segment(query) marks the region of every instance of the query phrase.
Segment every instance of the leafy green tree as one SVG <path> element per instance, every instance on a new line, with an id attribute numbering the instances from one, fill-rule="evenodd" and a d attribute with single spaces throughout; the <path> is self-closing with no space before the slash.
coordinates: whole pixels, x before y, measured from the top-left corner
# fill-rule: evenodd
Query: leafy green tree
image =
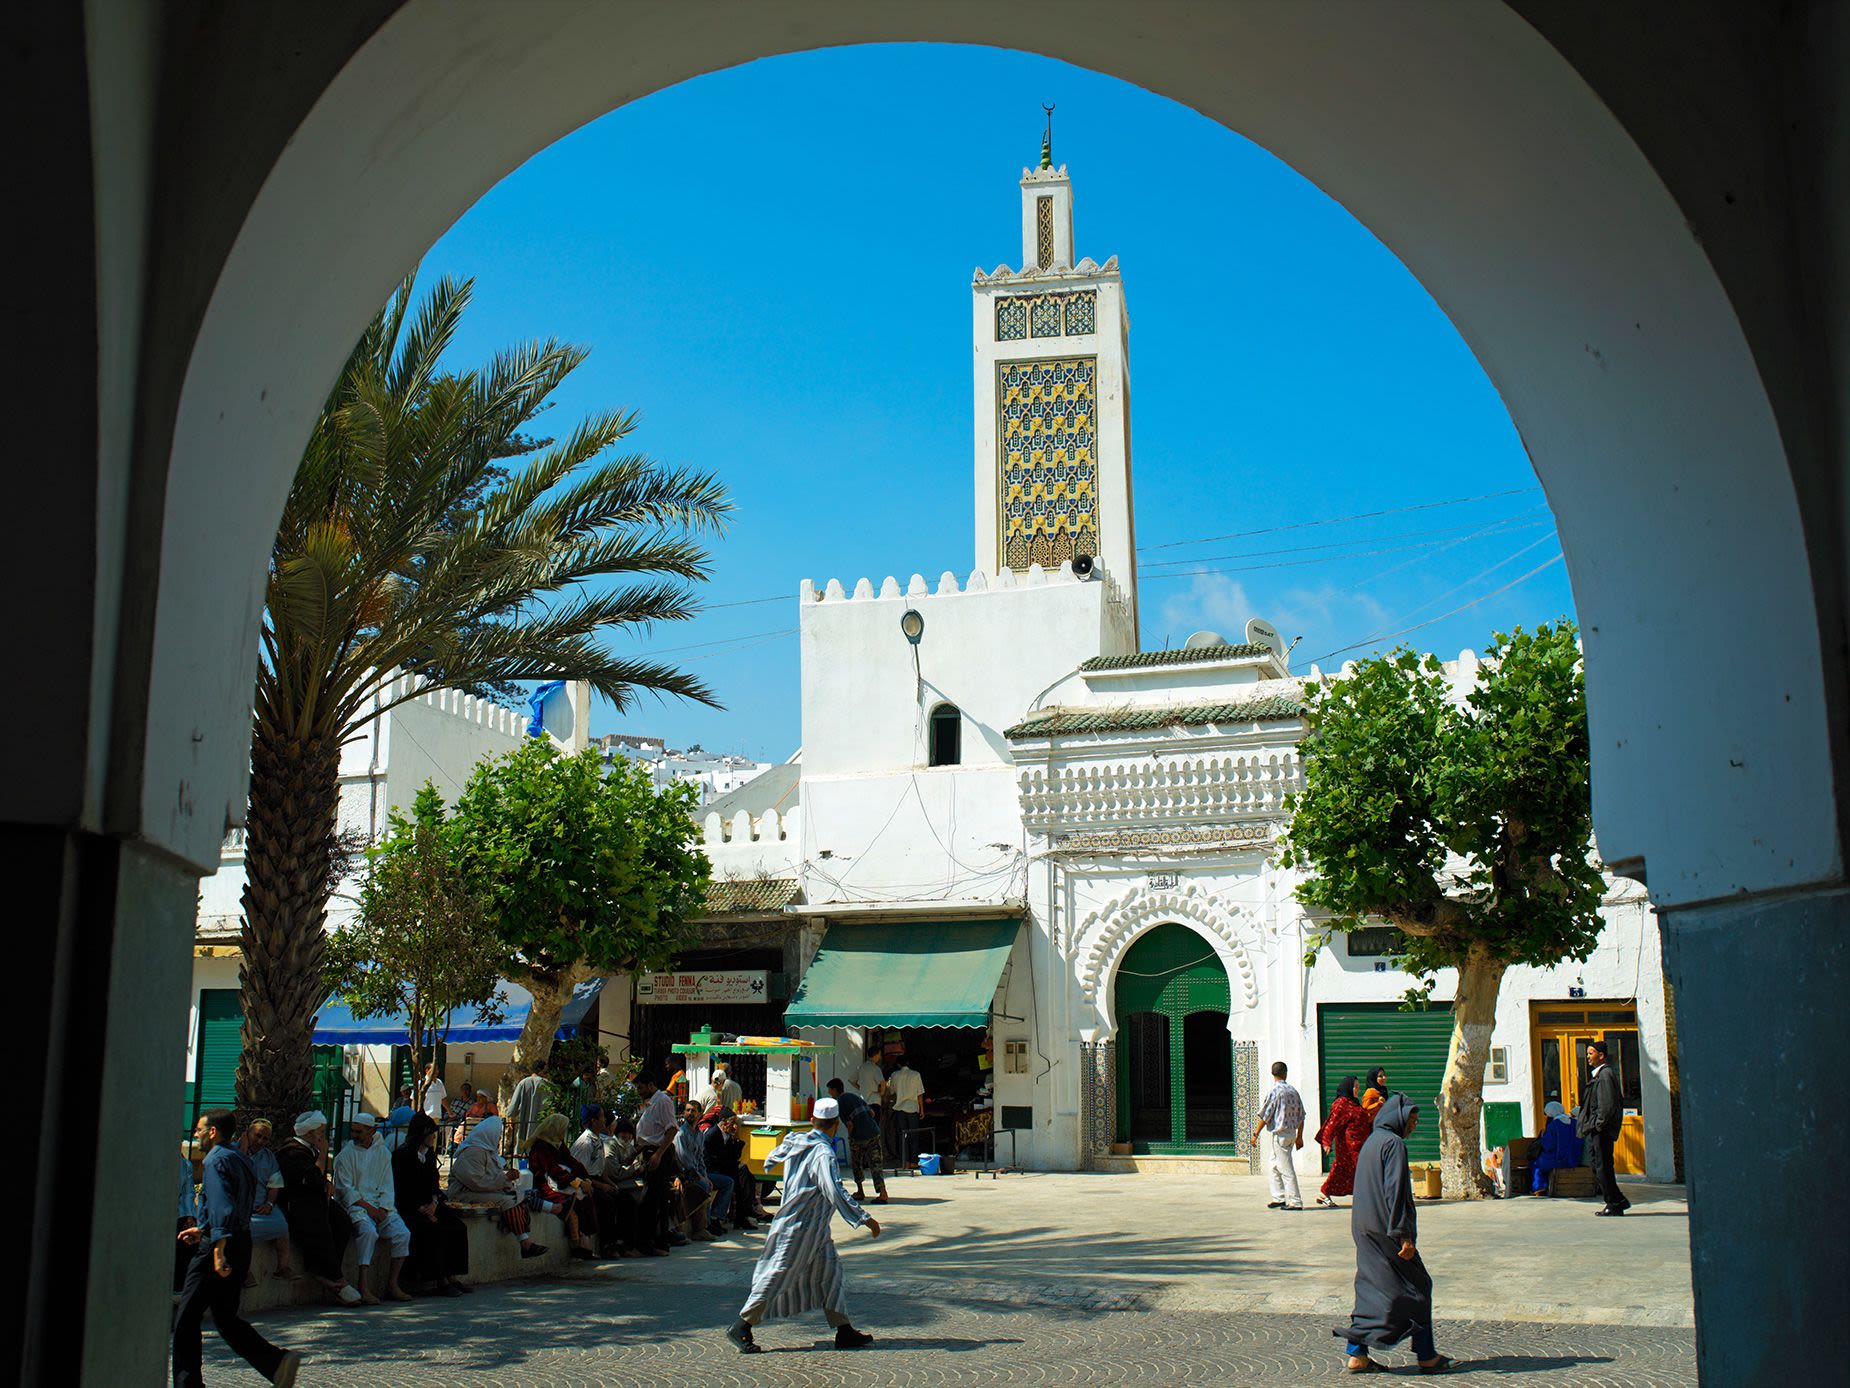
<path id="1" fill-rule="evenodd" d="M 1473 1197 L 1488 1190 L 1478 1154 L 1482 1088 L 1501 977 L 1511 964 L 1546 966 L 1587 958 L 1597 943 L 1604 883 L 1593 857 L 1584 675 L 1574 624 L 1565 619 L 1529 633 L 1498 634 L 1462 704 L 1451 693 L 1438 661 L 1405 649 L 1356 664 L 1347 676 L 1309 690 L 1309 733 L 1301 747 L 1305 781 L 1281 847 L 1285 861 L 1310 873 L 1297 895 L 1339 932 L 1386 920 L 1407 937 L 1403 965 L 1421 983 L 1409 993 L 1410 1005 L 1429 999 L 1436 970 L 1457 969 L 1453 1039 L 1439 1102 L 1442 1184 L 1447 1197 Z"/>
<path id="2" fill-rule="evenodd" d="M 535 440 L 528 429 L 587 352 L 552 340 L 513 348 L 472 372 L 441 365 L 469 299 L 470 286 L 445 278 L 414 308 L 413 281 L 407 278 L 360 339 L 334 385 L 305 449 L 276 536 L 259 641 L 241 936 L 244 1023 L 237 1089 L 240 1109 L 281 1120 L 307 1105 L 312 1089 L 311 1029 L 323 996 L 324 911 L 336 881 L 339 748 L 382 711 L 433 689 L 498 688 L 513 680 L 582 679 L 622 709 L 640 688 L 714 702 L 704 684 L 667 664 L 612 653 L 607 637 L 694 615 L 688 584 L 708 573 L 700 534 L 717 528 L 730 508 L 717 479 L 614 450 L 635 426 L 633 414 L 593 413 L 554 441 Z M 392 681 L 407 670 L 417 676 L 407 691 L 388 699 Z"/>
<path id="3" fill-rule="evenodd" d="M 445 828 L 443 801 L 428 782 L 418 795 L 410 818 L 393 811 L 388 835 L 372 854 L 372 868 L 362 888 L 357 920 L 329 936 L 324 965 L 332 992 L 341 995 L 357 1018 L 404 1015 L 418 1108 L 423 1106 L 426 1060 L 443 1052 L 453 1011 L 474 1007 L 479 1023 L 496 1024 L 503 1018 L 506 996 L 500 989 L 499 942 L 482 899 L 467 885 Z"/>
<path id="4" fill-rule="evenodd" d="M 691 939 L 691 918 L 703 907 L 711 866 L 699 846 L 699 830 L 692 817 L 697 792 L 684 783 L 656 791 L 646 770 L 620 758 L 607 764 L 596 749 L 566 756 L 546 741 L 538 740 L 476 768 L 455 807 L 456 841 L 469 882 L 489 900 L 501 944 L 503 971 L 529 988 L 534 1001 L 500 1086 L 504 1108 L 518 1080 L 545 1068 L 564 1007 L 577 984 L 600 973 L 658 969 Z"/>

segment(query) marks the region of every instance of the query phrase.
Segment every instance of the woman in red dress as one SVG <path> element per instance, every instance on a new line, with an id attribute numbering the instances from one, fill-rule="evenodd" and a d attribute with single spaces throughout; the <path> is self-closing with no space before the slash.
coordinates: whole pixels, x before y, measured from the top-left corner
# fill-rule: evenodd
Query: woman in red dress
<path id="1" fill-rule="evenodd" d="M 1372 1118 L 1355 1099 L 1356 1081 L 1355 1076 L 1346 1076 L 1340 1081 L 1328 1115 L 1316 1135 L 1316 1142 L 1331 1152 L 1332 1165 L 1317 1200 L 1318 1205 L 1336 1208 L 1335 1197 L 1353 1194 L 1357 1155 L 1372 1130 Z"/>

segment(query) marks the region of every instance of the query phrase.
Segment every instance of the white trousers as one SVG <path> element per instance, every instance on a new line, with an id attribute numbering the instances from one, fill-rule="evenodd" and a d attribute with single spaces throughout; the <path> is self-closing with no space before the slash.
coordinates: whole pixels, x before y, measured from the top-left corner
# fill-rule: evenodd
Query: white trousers
<path id="1" fill-rule="evenodd" d="M 388 1211 L 384 1217 L 376 1221 L 362 1209 L 352 1208 L 348 1212 L 355 1234 L 356 1260 L 361 1267 L 371 1265 L 377 1243 L 382 1239 L 386 1241 L 390 1255 L 395 1258 L 406 1257 L 410 1246 L 410 1231 L 396 1211 Z"/>
<path id="2" fill-rule="evenodd" d="M 1267 1132 L 1268 1173 L 1273 1201 L 1281 1201 L 1291 1207 L 1301 1207 L 1302 1203 L 1294 1161 L 1296 1134 L 1295 1130 L 1283 1133 Z"/>

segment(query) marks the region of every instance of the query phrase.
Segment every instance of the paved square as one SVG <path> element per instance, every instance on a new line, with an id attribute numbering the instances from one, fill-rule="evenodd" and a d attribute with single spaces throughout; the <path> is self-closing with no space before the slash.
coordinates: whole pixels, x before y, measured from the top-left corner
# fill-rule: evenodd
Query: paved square
<path id="1" fill-rule="evenodd" d="M 470 1297 L 351 1312 L 279 1313 L 259 1321 L 271 1338 L 310 1354 L 304 1385 L 606 1385 L 1191 1384 L 1258 1385 L 1321 1383 L 1339 1377 L 1340 1347 L 1331 1332 L 1345 1320 L 1353 1269 L 1346 1211 L 1267 1212 L 1264 1182 L 1246 1178 L 1026 1175 L 896 1180 L 881 1240 L 836 1226 L 848 1273 L 850 1314 L 878 1340 L 855 1355 L 834 1352 L 820 1318 L 766 1325 L 758 1335 L 768 1353 L 744 1358 L 719 1336 L 742 1299 L 759 1240 L 746 1235 L 658 1259 L 599 1264 L 569 1278 L 483 1287 Z M 1630 1187 L 1638 1206 L 1625 1220 L 1592 1219 L 1590 1202 L 1527 1200 L 1421 1207 L 1421 1246 L 1435 1277 L 1440 1347 L 1466 1363 L 1461 1381 L 1574 1385 L 1694 1385 L 1685 1206 L 1680 1188 Z M 208 1374 L 214 1384 L 258 1385 L 261 1381 L 208 1336 Z M 1410 1354 L 1382 1356 L 1410 1375 Z"/>

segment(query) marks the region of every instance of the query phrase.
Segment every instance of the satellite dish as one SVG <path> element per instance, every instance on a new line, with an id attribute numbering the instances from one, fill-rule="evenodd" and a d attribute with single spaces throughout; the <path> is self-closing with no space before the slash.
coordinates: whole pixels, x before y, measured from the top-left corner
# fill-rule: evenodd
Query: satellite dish
<path id="1" fill-rule="evenodd" d="M 1209 630 L 1202 630 L 1194 633 L 1187 638 L 1183 649 L 1190 650 L 1199 650 L 1211 648 L 1228 644 L 1220 634 Z"/>
<path id="2" fill-rule="evenodd" d="M 1286 653 L 1286 648 L 1278 632 L 1270 623 L 1254 617 L 1246 623 L 1245 630 L 1246 642 L 1250 644 L 1263 646 L 1282 659 Z"/>

